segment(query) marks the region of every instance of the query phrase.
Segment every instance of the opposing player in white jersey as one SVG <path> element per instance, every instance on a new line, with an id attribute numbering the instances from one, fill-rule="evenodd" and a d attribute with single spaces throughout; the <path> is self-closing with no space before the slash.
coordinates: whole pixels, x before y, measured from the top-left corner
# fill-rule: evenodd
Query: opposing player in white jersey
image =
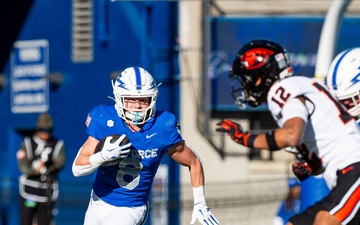
<path id="1" fill-rule="evenodd" d="M 248 147 L 273 151 L 289 147 L 296 147 L 302 158 L 293 164 L 293 170 L 300 180 L 304 180 L 310 175 L 324 173 L 324 178 L 331 191 L 328 196 L 304 210 L 301 214 L 293 216 L 289 220 L 288 225 L 338 225 L 343 224 L 356 225 L 360 224 L 360 132 L 354 118 L 349 114 L 339 101 L 328 91 L 327 87 L 314 78 L 299 76 L 292 76 L 292 68 L 286 50 L 278 44 L 268 40 L 253 40 L 246 44 L 238 51 L 230 71 L 231 83 L 235 102 L 241 106 L 246 103 L 255 108 L 266 101 L 273 117 L 280 127 L 267 133 L 255 135 L 243 130 L 240 125 L 226 119 L 218 123 L 217 131 L 228 133 L 235 142 Z"/>
<path id="2" fill-rule="evenodd" d="M 334 92 L 336 96 L 342 104 L 346 107 L 348 111 L 352 116 L 356 117 L 359 125 L 360 125 L 360 48 L 358 47 L 356 48 L 351 48 L 343 51 L 337 55 L 331 63 L 329 72 L 326 79 L 326 83 L 329 88 Z"/>
<path id="3" fill-rule="evenodd" d="M 194 207 L 191 224 L 195 224 L 197 219 L 201 224 L 219 224 L 206 204 L 204 192 L 204 174 L 200 159 L 187 143 L 182 139 L 178 122 L 171 112 L 156 110 L 156 102 L 158 94 L 158 86 L 150 73 L 139 67 L 130 67 L 123 71 L 112 84 L 114 97 L 115 105 L 100 105 L 96 107 L 89 113 L 86 121 L 88 138 L 80 149 L 73 163 L 72 171 L 75 176 L 84 176 L 97 170 L 96 176 L 93 183 L 91 197 L 85 217 L 84 225 L 140 225 L 145 223 L 149 209 L 148 202 L 153 180 L 162 158 L 166 154 L 181 165 L 189 167 L 190 177 L 193 188 L 194 198 Z M 122 135 L 118 140 L 112 143 L 112 138 L 107 138 L 101 150 L 95 154 L 95 149 L 100 140 L 105 137 L 114 134 Z M 124 142 L 126 136 L 129 140 L 129 143 Z"/>

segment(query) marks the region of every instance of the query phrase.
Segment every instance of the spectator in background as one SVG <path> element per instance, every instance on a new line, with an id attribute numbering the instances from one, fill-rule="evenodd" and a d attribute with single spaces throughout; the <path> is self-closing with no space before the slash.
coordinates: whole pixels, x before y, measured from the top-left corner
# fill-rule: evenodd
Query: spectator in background
<path id="1" fill-rule="evenodd" d="M 288 179 L 288 192 L 286 197 L 281 203 L 278 210 L 276 215 L 274 218 L 273 225 L 285 225 L 288 221 L 289 218 L 294 215 L 299 213 L 300 209 L 300 201 L 301 187 L 300 183 L 297 178 L 292 177 Z"/>
<path id="2" fill-rule="evenodd" d="M 57 177 L 59 171 L 63 168 L 65 161 L 65 149 L 64 142 L 55 138 L 52 134 L 53 127 L 53 123 L 51 115 L 44 113 L 39 115 L 36 130 L 33 136 L 26 136 L 21 146 L 16 155 L 18 162 L 18 166 L 22 174 L 20 177 L 19 185 L 20 199 L 20 225 L 32 225 L 34 221 L 38 225 L 49 225 L 52 219 L 52 210 L 59 193 Z"/>

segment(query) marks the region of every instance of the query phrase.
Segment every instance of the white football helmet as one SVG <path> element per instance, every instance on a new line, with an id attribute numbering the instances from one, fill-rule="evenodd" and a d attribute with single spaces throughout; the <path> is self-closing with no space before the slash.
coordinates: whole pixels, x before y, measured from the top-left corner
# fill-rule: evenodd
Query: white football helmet
<path id="1" fill-rule="evenodd" d="M 115 81 L 113 79 L 112 84 L 116 110 L 118 115 L 124 120 L 134 124 L 143 124 L 153 117 L 155 113 L 156 109 L 156 102 L 158 94 L 158 87 L 155 81 L 149 72 L 144 69 L 140 67 L 129 67 L 119 74 Z M 144 110 L 138 111 L 134 111 L 124 107 L 124 98 L 147 98 L 151 98 L 148 108 Z"/>
<path id="2" fill-rule="evenodd" d="M 326 83 L 329 88 L 334 92 L 336 96 L 348 110 L 351 115 L 358 118 L 360 117 L 360 48 L 352 48 L 344 51 L 338 54 L 332 62 L 326 79 Z"/>

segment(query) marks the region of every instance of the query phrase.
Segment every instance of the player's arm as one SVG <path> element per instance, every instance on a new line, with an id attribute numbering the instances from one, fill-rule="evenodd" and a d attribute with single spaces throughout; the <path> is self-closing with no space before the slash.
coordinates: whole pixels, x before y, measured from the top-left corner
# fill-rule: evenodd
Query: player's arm
<path id="1" fill-rule="evenodd" d="M 204 179 L 204 173 L 201 162 L 200 158 L 190 146 L 183 140 L 178 143 L 172 146 L 168 152 L 168 155 L 174 160 L 180 164 L 189 168 L 191 183 L 192 183 L 194 199 L 194 206 L 191 223 L 189 224 L 194 224 L 198 220 L 202 225 L 210 224 L 214 224 L 214 225 L 219 223 L 206 204 L 205 200 Z"/>
<path id="2" fill-rule="evenodd" d="M 74 161 L 72 169 L 74 176 L 81 176 L 86 175 L 92 172 L 100 166 L 107 162 L 115 160 L 119 158 L 125 157 L 130 151 L 131 144 L 127 139 L 125 134 L 118 137 L 110 136 L 105 137 L 99 141 L 94 138 L 90 136 L 88 138 L 80 149 Z M 97 146 L 100 142 L 102 144 Z"/>
<path id="3" fill-rule="evenodd" d="M 305 128 L 306 124 L 303 119 L 298 117 L 294 117 L 286 121 L 282 127 L 265 133 L 259 134 L 251 134 L 243 129 L 240 124 L 237 123 L 230 120 L 224 120 L 219 123 L 220 127 L 215 130 L 222 132 L 228 133 L 231 139 L 236 142 L 240 144 L 250 148 L 261 149 L 267 149 L 272 151 L 279 150 L 283 148 L 291 146 L 294 147 L 299 145 L 301 141 Z"/>
<path id="4" fill-rule="evenodd" d="M 240 124 L 238 124 L 230 120 L 226 119 L 218 123 L 219 126 L 216 130 L 220 132 L 228 133 L 231 139 L 240 144 L 250 148 L 260 149 L 277 150 L 282 149 L 286 147 L 295 147 L 301 144 L 302 140 L 305 130 L 307 121 L 306 120 L 308 113 L 307 109 L 305 105 L 305 101 L 302 97 L 298 97 L 287 102 L 283 109 L 282 113 L 288 118 L 284 123 L 282 127 L 265 133 L 259 134 L 251 134 L 243 129 Z"/>
<path id="5" fill-rule="evenodd" d="M 183 140 L 178 143 L 172 146 L 168 152 L 168 155 L 174 160 L 183 166 L 185 166 L 189 168 L 191 182 L 193 187 L 197 187 L 205 185 L 204 184 L 204 175 L 203 170 L 200 159 L 192 149 L 188 146 L 184 140 Z"/>
<path id="6" fill-rule="evenodd" d="M 95 166 L 90 163 L 90 156 L 93 155 L 97 144 L 99 141 L 93 137 L 89 136 L 80 149 L 77 154 L 77 155 L 74 160 L 72 167 L 72 171 L 75 177 L 76 176 L 83 176 L 91 173 L 99 167 Z"/>
<path id="7" fill-rule="evenodd" d="M 301 96 L 295 98 L 288 101 L 283 108 L 282 113 L 284 115 L 288 118 L 284 123 L 281 128 L 271 131 L 265 134 L 259 135 L 259 137 L 254 140 L 254 145 L 255 145 L 260 149 L 265 148 L 271 150 L 275 150 L 282 149 L 286 147 L 295 147 L 300 145 L 302 141 L 305 131 L 307 123 L 308 112 L 307 108 L 305 104 L 305 98 Z"/>
<path id="8" fill-rule="evenodd" d="M 303 119 L 298 117 L 294 117 L 286 121 L 282 127 L 268 132 L 268 133 L 259 134 L 254 140 L 253 148 L 260 149 L 278 150 L 287 147 L 292 146 L 290 147 L 295 147 L 301 144 L 301 141 L 305 130 L 306 124 Z"/>
<path id="9" fill-rule="evenodd" d="M 84 143 L 79 151 L 79 152 L 76 158 L 75 159 L 75 164 L 78 165 L 89 165 L 90 163 L 90 156 L 93 155 L 97 144 L 99 141 L 96 139 L 90 136 L 89 136 L 87 140 Z"/>

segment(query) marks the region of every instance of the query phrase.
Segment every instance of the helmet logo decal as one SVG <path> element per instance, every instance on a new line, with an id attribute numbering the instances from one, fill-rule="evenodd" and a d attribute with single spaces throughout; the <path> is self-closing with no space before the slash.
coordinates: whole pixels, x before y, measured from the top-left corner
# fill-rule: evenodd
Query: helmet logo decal
<path id="1" fill-rule="evenodd" d="M 263 48 L 255 48 L 246 52 L 242 55 L 240 57 L 240 61 L 245 68 L 249 70 L 255 69 L 260 67 L 264 65 L 267 61 L 269 57 L 270 56 L 274 54 L 274 53 L 272 50 Z"/>
<path id="2" fill-rule="evenodd" d="M 118 87 L 128 90 L 129 90 L 129 89 L 125 87 L 125 83 L 120 79 L 122 76 L 122 74 L 121 74 L 117 77 L 116 81 L 118 82 Z"/>
<path id="3" fill-rule="evenodd" d="M 156 88 L 156 84 L 155 80 L 150 84 L 150 88 L 147 90 L 150 90 Z"/>
<path id="4" fill-rule="evenodd" d="M 352 82 L 351 86 L 355 85 L 356 83 L 360 82 L 360 72 L 353 78 L 352 78 L 351 82 Z M 358 70 L 360 69 L 359 67 Z"/>

